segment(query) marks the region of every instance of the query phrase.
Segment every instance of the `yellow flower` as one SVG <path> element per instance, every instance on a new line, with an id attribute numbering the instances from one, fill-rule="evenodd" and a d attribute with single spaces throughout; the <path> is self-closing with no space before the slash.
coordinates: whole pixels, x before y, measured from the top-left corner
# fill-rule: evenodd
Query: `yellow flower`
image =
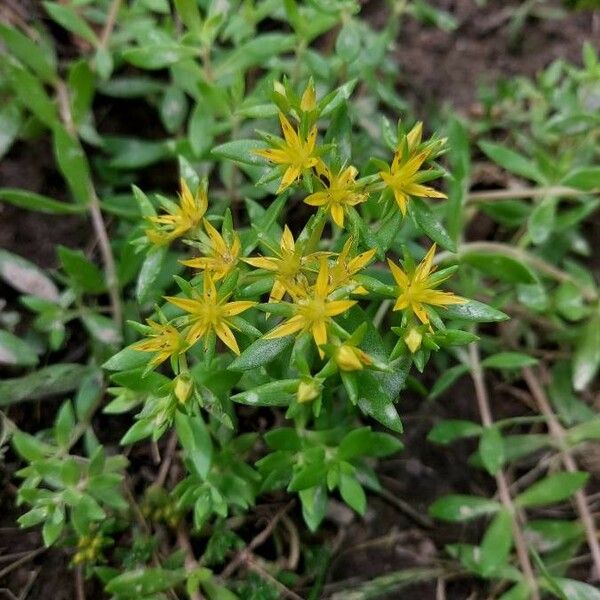
<path id="1" fill-rule="evenodd" d="M 304 201 L 307 204 L 313 206 L 325 206 L 334 221 L 340 228 L 344 228 L 344 217 L 349 207 L 354 206 L 366 200 L 369 194 L 358 192 L 355 180 L 358 174 L 357 168 L 350 166 L 337 173 L 332 172 L 326 164 L 319 160 L 316 166 L 316 170 L 321 180 L 325 179 L 327 182 L 325 189 L 316 192 L 308 196 Z"/>
<path id="2" fill-rule="evenodd" d="M 285 322 L 269 332 L 263 338 L 272 339 L 289 335 L 299 332 L 310 332 L 318 348 L 321 358 L 325 355 L 319 346 L 328 342 L 328 327 L 332 317 L 339 315 L 352 307 L 357 302 L 352 300 L 332 300 L 328 299 L 329 289 L 329 271 L 327 260 L 323 257 L 317 279 L 313 287 L 305 294 L 297 287 L 288 289 L 294 297 L 294 315 Z"/>
<path id="3" fill-rule="evenodd" d="M 207 209 L 208 199 L 205 191 L 200 187 L 194 196 L 185 182 L 182 178 L 180 182 L 179 205 L 166 208 L 167 214 L 147 217 L 152 226 L 145 231 L 148 238 L 154 245 L 164 245 L 185 234 L 199 224 Z"/>
<path id="4" fill-rule="evenodd" d="M 280 185 L 277 191 L 278 195 L 295 182 L 300 176 L 303 170 L 309 169 L 315 166 L 318 160 L 315 150 L 317 131 L 316 124 L 310 129 L 307 139 L 303 140 L 284 115 L 279 112 L 279 118 L 284 136 L 284 140 L 277 142 L 278 148 L 255 150 L 256 154 L 278 165 L 286 166 Z"/>
<path id="5" fill-rule="evenodd" d="M 204 338 L 206 348 L 208 344 L 208 333 L 214 332 L 223 342 L 229 348 L 236 354 L 240 354 L 239 347 L 231 329 L 235 327 L 228 318 L 239 314 L 254 306 L 257 302 L 245 301 L 226 302 L 227 296 L 219 300 L 213 278 L 209 272 L 205 272 L 203 295 L 195 299 L 172 297 L 166 297 L 167 301 L 189 313 L 188 321 L 190 326 L 186 338 L 190 345 L 195 344 L 199 339 Z"/>
<path id="6" fill-rule="evenodd" d="M 351 293 L 360 294 L 366 294 L 367 290 L 354 281 L 353 277 L 363 269 L 372 259 L 375 254 L 376 250 L 372 249 L 362 253 L 350 259 L 348 257 L 354 241 L 352 237 L 349 237 L 331 269 L 330 276 L 330 292 L 344 286 L 354 286 Z"/>
<path id="7" fill-rule="evenodd" d="M 308 262 L 313 260 L 319 255 L 315 254 L 303 256 L 301 247 L 296 245 L 292 234 L 288 226 L 285 224 L 283 233 L 281 237 L 279 249 L 274 257 L 259 257 L 242 259 L 247 263 L 254 267 L 267 270 L 275 273 L 275 280 L 269 298 L 269 302 L 279 302 L 285 294 L 287 288 L 303 270 Z"/>
<path id="8" fill-rule="evenodd" d="M 241 249 L 241 243 L 238 235 L 234 233 L 234 237 L 231 245 L 229 247 L 219 232 L 211 225 L 207 219 L 203 219 L 203 225 L 210 239 L 209 255 L 179 262 L 190 267 L 211 272 L 213 280 L 217 281 L 225 277 L 234 267 L 238 261 Z"/>
<path id="9" fill-rule="evenodd" d="M 388 188 L 392 190 L 396 201 L 403 216 L 407 213 L 408 202 L 410 196 L 436 198 L 446 198 L 446 195 L 429 186 L 423 185 L 423 181 L 427 180 L 431 172 L 430 170 L 420 170 L 423 164 L 431 154 L 431 147 L 419 151 L 422 133 L 422 123 L 418 122 L 413 128 L 400 142 L 396 151 L 389 171 L 381 171 L 379 175 Z"/>
<path id="10" fill-rule="evenodd" d="M 434 269 L 432 263 L 436 247 L 435 243 L 430 249 L 423 260 L 412 273 L 408 274 L 389 259 L 388 263 L 399 290 L 399 294 L 393 309 L 395 311 L 409 308 L 423 324 L 429 324 L 429 318 L 424 305 L 439 306 L 444 307 L 448 305 L 461 304 L 467 302 L 464 298 L 457 296 L 451 292 L 445 292 L 434 289 L 441 283 L 450 277 L 450 273 L 441 277 L 431 276 Z"/>
<path id="11" fill-rule="evenodd" d="M 363 351 L 357 347 L 349 344 L 342 344 L 335 350 L 334 359 L 339 369 L 343 371 L 349 371 L 362 370 L 364 366 L 370 366 L 373 362 L 369 356 Z"/>
<path id="12" fill-rule="evenodd" d="M 151 327 L 152 331 L 148 337 L 133 345 L 133 349 L 145 352 L 152 352 L 156 353 L 150 362 L 152 366 L 156 367 L 173 355 L 177 355 L 181 353 L 186 349 L 187 345 L 180 333 L 175 327 L 169 324 L 162 324 L 151 320 L 147 320 L 148 325 Z"/>

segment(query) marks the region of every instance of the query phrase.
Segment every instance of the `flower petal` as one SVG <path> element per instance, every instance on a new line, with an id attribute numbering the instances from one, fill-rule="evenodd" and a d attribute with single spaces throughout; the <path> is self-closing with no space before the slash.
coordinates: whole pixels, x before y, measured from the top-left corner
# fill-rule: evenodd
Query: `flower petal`
<path id="1" fill-rule="evenodd" d="M 272 339 L 289 335 L 297 332 L 304 328 L 306 321 L 301 315 L 295 315 L 285 322 L 267 333 L 263 337 L 263 339 Z"/>
<path id="2" fill-rule="evenodd" d="M 250 301 L 235 301 L 226 304 L 222 306 L 221 310 L 221 314 L 225 317 L 234 316 L 243 312 L 256 305 L 258 302 Z"/>
<path id="3" fill-rule="evenodd" d="M 325 314 L 330 317 L 338 315 L 348 310 L 358 302 L 354 300 L 338 300 L 336 301 L 327 302 L 325 309 Z"/>
<path id="4" fill-rule="evenodd" d="M 218 337 L 223 341 L 223 343 L 237 355 L 241 354 L 240 353 L 239 347 L 233 333 L 229 327 L 225 322 L 221 321 L 221 322 L 215 325 L 215 332 Z"/>
<path id="5" fill-rule="evenodd" d="M 401 289 L 401 290 L 405 290 L 409 287 L 410 281 L 408 275 L 398 266 L 390 259 L 388 257 L 387 262 L 392 274 L 396 282 Z"/>

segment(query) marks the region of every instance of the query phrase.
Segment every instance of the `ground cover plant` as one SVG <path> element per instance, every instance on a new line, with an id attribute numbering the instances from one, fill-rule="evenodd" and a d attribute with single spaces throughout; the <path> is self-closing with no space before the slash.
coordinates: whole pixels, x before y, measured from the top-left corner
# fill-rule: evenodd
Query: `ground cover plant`
<path id="1" fill-rule="evenodd" d="M 476 111 L 458 113 L 447 105 L 426 110 L 398 91 L 398 56 L 404 27 L 460 33 L 461 19 L 449 6 L 419 0 L 367 6 L 348 0 L 227 2 L 196 0 L 74 0 L 43 2 L 30 11 L 10 1 L 0 13 L 0 157 L 25 153 L 29 162 L 50 160 L 49 184 L 34 192 L 25 180 L 0 187 L 3 210 L 19 210 L 21 232 L 28 214 L 57 227 L 72 222 L 69 236 L 50 250 L 52 269 L 41 268 L 12 248 L 0 249 L 0 390 L 2 501 L 7 508 L 0 532 L 2 592 L 10 598 L 44 597 L 54 584 L 57 598 L 161 599 L 408 598 L 597 599 L 600 564 L 598 472 L 600 333 L 598 251 L 600 62 L 593 38 L 578 41 L 577 61 L 553 60 L 533 77 L 517 76 L 481 87 Z M 573 6 L 530 1 L 499 12 L 509 48 L 519 44 L 530 21 L 571 18 Z"/>

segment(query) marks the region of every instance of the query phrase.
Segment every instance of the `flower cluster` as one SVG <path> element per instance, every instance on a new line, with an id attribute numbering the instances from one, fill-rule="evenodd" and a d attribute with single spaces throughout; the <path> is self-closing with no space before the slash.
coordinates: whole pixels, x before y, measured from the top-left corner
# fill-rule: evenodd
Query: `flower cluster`
<path id="1" fill-rule="evenodd" d="M 288 105 L 288 114 L 278 113 L 283 137 L 261 134 L 269 146 L 253 152 L 274 166 L 264 180 L 280 178 L 277 195 L 300 189 L 301 182 L 308 191 L 303 202 L 318 209 L 295 239 L 288 223 L 275 235 L 277 224 L 259 234 L 254 244 L 243 244 L 243 232 L 234 230 L 230 213 L 206 215 L 209 203 L 205 183 L 193 193 L 182 179 L 178 206 L 162 200 L 166 213 L 148 217 L 147 241 L 152 245 L 164 245 L 182 236 L 190 247 L 200 249 L 200 255 L 179 261 L 185 266 L 200 271 L 190 282 L 180 281 L 181 294 L 164 298 L 178 312 L 168 320 L 160 311 L 160 320 L 148 320 L 147 337 L 133 347 L 137 350 L 154 354 L 149 363 L 153 369 L 169 358 L 176 376 L 173 392 L 181 403 L 189 397 L 193 384 L 189 375 L 186 355 L 201 341 L 208 362 L 214 354 L 217 341 L 237 356 L 256 337 L 266 342 L 292 335 L 299 341 L 312 337 L 319 359 L 329 361 L 317 378 L 306 372 L 297 389 L 297 399 L 301 404 L 319 396 L 322 380 L 333 370 L 342 373 L 381 368 L 379 362 L 359 347 L 365 331 L 348 332 L 340 323 L 362 299 L 394 298 L 393 310 L 402 312 L 400 344 L 410 356 L 418 352 L 440 318 L 430 319 L 435 310 L 466 301 L 460 297 L 436 288 L 451 275 L 452 269 L 434 272 L 435 243 L 417 267 L 406 254 L 403 268 L 388 258 L 388 278 L 381 250 L 374 246 L 360 252 L 359 245 L 365 245 L 365 222 L 356 208 L 363 204 L 391 201 L 404 217 L 409 211 L 411 198 L 445 198 L 444 194 L 424 184 L 439 175 L 439 171 L 423 166 L 443 151 L 443 140 L 423 140 L 421 122 L 407 132 L 400 129 L 392 163 L 381 163 L 379 173 L 360 178 L 358 167 L 342 162 L 330 145 L 319 145 L 318 118 L 321 110 L 311 83 L 298 103 Z M 327 217 L 332 220 L 333 239 L 326 239 L 324 234 Z M 377 272 L 377 278 L 368 275 L 367 268 Z M 221 231 L 212 223 L 222 222 Z M 387 279 L 396 285 L 380 283 Z"/>

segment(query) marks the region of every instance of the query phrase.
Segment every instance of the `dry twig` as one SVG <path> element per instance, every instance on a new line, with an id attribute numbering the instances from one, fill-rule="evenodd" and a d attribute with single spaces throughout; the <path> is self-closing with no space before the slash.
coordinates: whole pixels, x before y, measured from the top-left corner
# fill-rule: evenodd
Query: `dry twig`
<path id="1" fill-rule="evenodd" d="M 565 431 L 554 413 L 544 390 L 538 378 L 529 366 L 522 369 L 523 376 L 540 411 L 546 418 L 550 434 L 557 442 L 561 449 L 560 456 L 567 472 L 574 472 L 578 470 L 574 459 L 565 442 Z M 600 579 L 600 545 L 594 519 L 584 492 L 580 490 L 575 493 L 575 502 L 578 514 L 584 527 L 588 544 L 592 557 L 596 573 L 595 578 Z"/>
<path id="2" fill-rule="evenodd" d="M 521 524 L 523 517 L 516 509 L 512 501 L 506 476 L 501 469 L 495 477 L 499 495 L 501 502 L 511 516 L 514 543 L 520 565 L 530 590 L 532 600 L 539 600 L 540 596 L 534 572 L 530 560 L 526 543 L 521 530 Z M 470 371 L 473 381 L 482 424 L 486 427 L 491 427 L 493 422 L 488 393 L 480 360 L 479 349 L 476 343 L 471 343 L 469 347 Z"/>

